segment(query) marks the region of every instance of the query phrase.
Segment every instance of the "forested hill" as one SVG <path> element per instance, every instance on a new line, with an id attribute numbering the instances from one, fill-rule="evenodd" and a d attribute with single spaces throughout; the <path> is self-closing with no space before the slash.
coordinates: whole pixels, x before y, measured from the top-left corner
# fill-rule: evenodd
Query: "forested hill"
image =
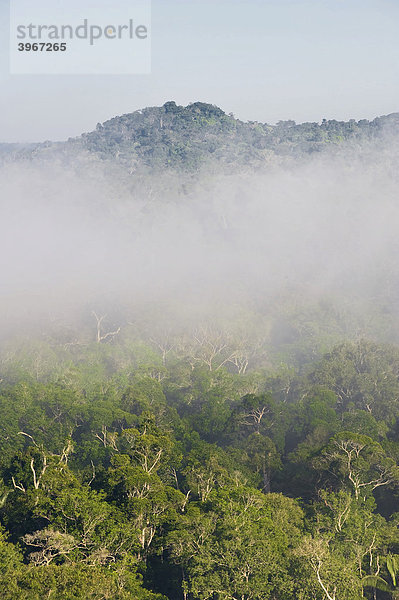
<path id="1" fill-rule="evenodd" d="M 35 146 L 29 145 L 22 150 L 14 145 L 2 145 L 15 155 L 47 157 L 53 153 L 70 156 L 77 152 L 85 150 L 103 159 L 110 159 L 126 165 L 132 173 L 143 168 L 159 170 L 170 169 L 192 171 L 211 164 L 234 169 L 244 166 L 258 168 L 278 157 L 291 156 L 296 157 L 340 146 L 344 142 L 352 142 L 357 145 L 366 143 L 386 133 L 390 135 L 399 133 L 399 112 L 371 120 L 350 121 L 323 120 L 321 124 L 313 122 L 298 124 L 293 121 L 280 121 L 275 125 L 256 122 L 243 122 L 214 105 L 196 102 L 185 107 L 170 101 L 159 107 L 150 107 L 110 119 L 102 124 L 98 124 L 96 130 L 60 143 L 46 142 Z"/>
<path id="2" fill-rule="evenodd" d="M 151 107 L 118 117 L 97 125 L 98 129 L 70 142 L 105 157 L 112 156 L 138 165 L 142 164 L 155 168 L 195 169 L 210 161 L 231 165 L 250 164 L 256 167 L 270 160 L 273 155 L 295 155 L 320 151 L 325 145 L 340 144 L 346 140 L 364 141 L 379 135 L 384 131 L 399 131 L 399 113 L 377 118 L 370 122 L 366 120 L 341 122 L 335 120 L 312 123 L 297 124 L 293 121 L 281 121 L 276 125 L 254 122 L 243 122 L 214 105 L 198 102 L 185 106 L 179 106 L 174 102 L 168 102 L 161 107 Z"/>

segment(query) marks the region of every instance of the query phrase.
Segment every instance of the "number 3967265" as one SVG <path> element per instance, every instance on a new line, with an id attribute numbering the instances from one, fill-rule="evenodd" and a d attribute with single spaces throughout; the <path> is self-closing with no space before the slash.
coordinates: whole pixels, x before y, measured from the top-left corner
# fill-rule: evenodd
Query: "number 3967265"
<path id="1" fill-rule="evenodd" d="M 35 52 L 44 52 L 42 51 L 49 52 L 53 51 L 55 52 L 59 51 L 64 52 L 67 48 L 67 43 L 52 43 L 46 42 L 48 43 L 18 43 L 18 50 L 22 52 L 22 51 Z"/>

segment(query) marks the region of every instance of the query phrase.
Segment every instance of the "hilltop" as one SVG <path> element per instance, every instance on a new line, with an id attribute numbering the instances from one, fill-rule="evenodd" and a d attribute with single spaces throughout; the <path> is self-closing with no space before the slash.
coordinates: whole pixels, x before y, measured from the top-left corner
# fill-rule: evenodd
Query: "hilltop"
<path id="1" fill-rule="evenodd" d="M 368 120 L 350 121 L 325 120 L 321 123 L 307 123 L 297 124 L 293 121 L 280 121 L 277 125 L 255 122 L 243 122 L 214 105 L 198 102 L 183 107 L 171 101 L 160 107 L 151 107 L 113 118 L 97 126 L 96 130 L 68 142 L 104 157 L 112 156 L 121 161 L 129 161 L 131 165 L 143 165 L 157 169 L 173 168 L 195 170 L 205 163 L 211 161 L 229 165 L 249 164 L 256 166 L 263 164 L 276 155 L 282 156 L 307 154 L 323 150 L 326 146 L 339 145 L 346 141 L 360 142 L 377 136 L 386 131 L 399 131 L 399 113 Z"/>
<path id="2" fill-rule="evenodd" d="M 275 125 L 253 121 L 243 122 L 214 105 L 201 102 L 180 106 L 170 100 L 161 107 L 149 107 L 116 117 L 97 125 L 96 130 L 64 142 L 47 142 L 35 145 L 30 144 L 23 147 L 13 144 L 0 144 L 1 154 L 16 157 L 66 155 L 70 159 L 74 154 L 84 152 L 104 160 L 110 160 L 126 167 L 130 173 L 138 171 L 163 171 L 168 170 L 194 172 L 208 165 L 218 165 L 225 170 L 234 170 L 242 168 L 259 168 L 278 158 L 291 157 L 296 158 L 329 149 L 336 149 L 346 142 L 358 146 L 371 141 L 385 133 L 396 135 L 399 131 L 399 113 L 378 117 L 373 120 L 347 121 L 323 120 L 321 124 L 314 122 L 298 124 L 293 121 L 280 121 Z"/>

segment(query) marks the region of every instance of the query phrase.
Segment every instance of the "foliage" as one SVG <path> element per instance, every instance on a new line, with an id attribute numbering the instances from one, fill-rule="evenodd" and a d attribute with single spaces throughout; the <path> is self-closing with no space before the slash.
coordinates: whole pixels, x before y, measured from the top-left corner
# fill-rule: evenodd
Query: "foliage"
<path id="1" fill-rule="evenodd" d="M 201 345 L 158 342 L 135 339 L 130 363 L 109 360 L 112 355 L 121 356 L 126 339 L 78 348 L 78 365 L 86 360 L 84 380 L 59 375 L 74 369 L 72 357 L 54 349 L 42 355 L 52 357 L 39 379 L 18 368 L 18 355 L 8 362 L 0 391 L 1 428 L 0 497 L 0 587 L 4 598 L 102 598 L 155 600 L 161 593 L 170 600 L 278 600 L 303 599 L 327 600 L 394 597 L 397 590 L 398 522 L 395 500 L 399 486 L 397 416 L 399 368 L 396 348 L 363 341 L 338 345 L 300 373 L 289 367 L 257 372 L 255 359 L 247 371 L 237 372 L 218 350 L 209 362 L 203 339 L 215 348 L 221 334 L 204 328 Z"/>

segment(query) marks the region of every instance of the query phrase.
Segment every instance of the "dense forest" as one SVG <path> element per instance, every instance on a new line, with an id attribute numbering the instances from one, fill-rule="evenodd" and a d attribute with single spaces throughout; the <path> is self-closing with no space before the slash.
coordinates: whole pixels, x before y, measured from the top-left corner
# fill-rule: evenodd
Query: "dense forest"
<path id="1" fill-rule="evenodd" d="M 372 143 L 383 134 L 396 135 L 399 130 L 399 112 L 371 120 L 349 121 L 323 120 L 321 124 L 313 122 L 298 124 L 292 120 L 280 121 L 275 125 L 256 122 L 243 122 L 214 105 L 196 102 L 185 107 L 170 101 L 159 107 L 151 107 L 111 119 L 102 124 L 98 124 L 96 130 L 64 142 L 46 142 L 39 144 L 0 144 L 0 157 L 46 158 L 53 156 L 70 158 L 80 152 L 87 152 L 104 160 L 110 159 L 126 167 L 131 172 L 173 170 L 193 173 L 203 168 L 221 168 L 234 171 L 260 168 L 276 159 L 300 156 L 338 148 L 344 143 L 350 143 L 354 148 Z"/>
<path id="2" fill-rule="evenodd" d="M 397 249 L 397 114 L 368 121 L 263 124 L 242 122 L 212 105 L 196 103 L 184 108 L 172 102 L 109 120 L 94 131 L 67 142 L 32 145 L 0 145 L 5 241 L 11 258 L 3 270 L 0 327 L 0 590 L 3 600 L 385 600 L 399 598 L 399 331 Z"/>
<path id="3" fill-rule="evenodd" d="M 191 338 L 178 338 L 161 331 L 149 340 L 107 330 L 105 321 L 93 318 L 93 342 L 60 345 L 46 343 L 10 349 L 2 358 L 1 409 L 1 590 L 3 598 L 117 598 L 280 599 L 366 598 L 395 596 L 399 549 L 398 514 L 398 482 L 399 348 L 360 340 L 337 345 L 320 360 L 299 372 L 282 364 L 279 368 L 262 368 L 264 347 L 252 348 L 249 340 L 229 338 L 209 326 L 193 331 Z"/>

